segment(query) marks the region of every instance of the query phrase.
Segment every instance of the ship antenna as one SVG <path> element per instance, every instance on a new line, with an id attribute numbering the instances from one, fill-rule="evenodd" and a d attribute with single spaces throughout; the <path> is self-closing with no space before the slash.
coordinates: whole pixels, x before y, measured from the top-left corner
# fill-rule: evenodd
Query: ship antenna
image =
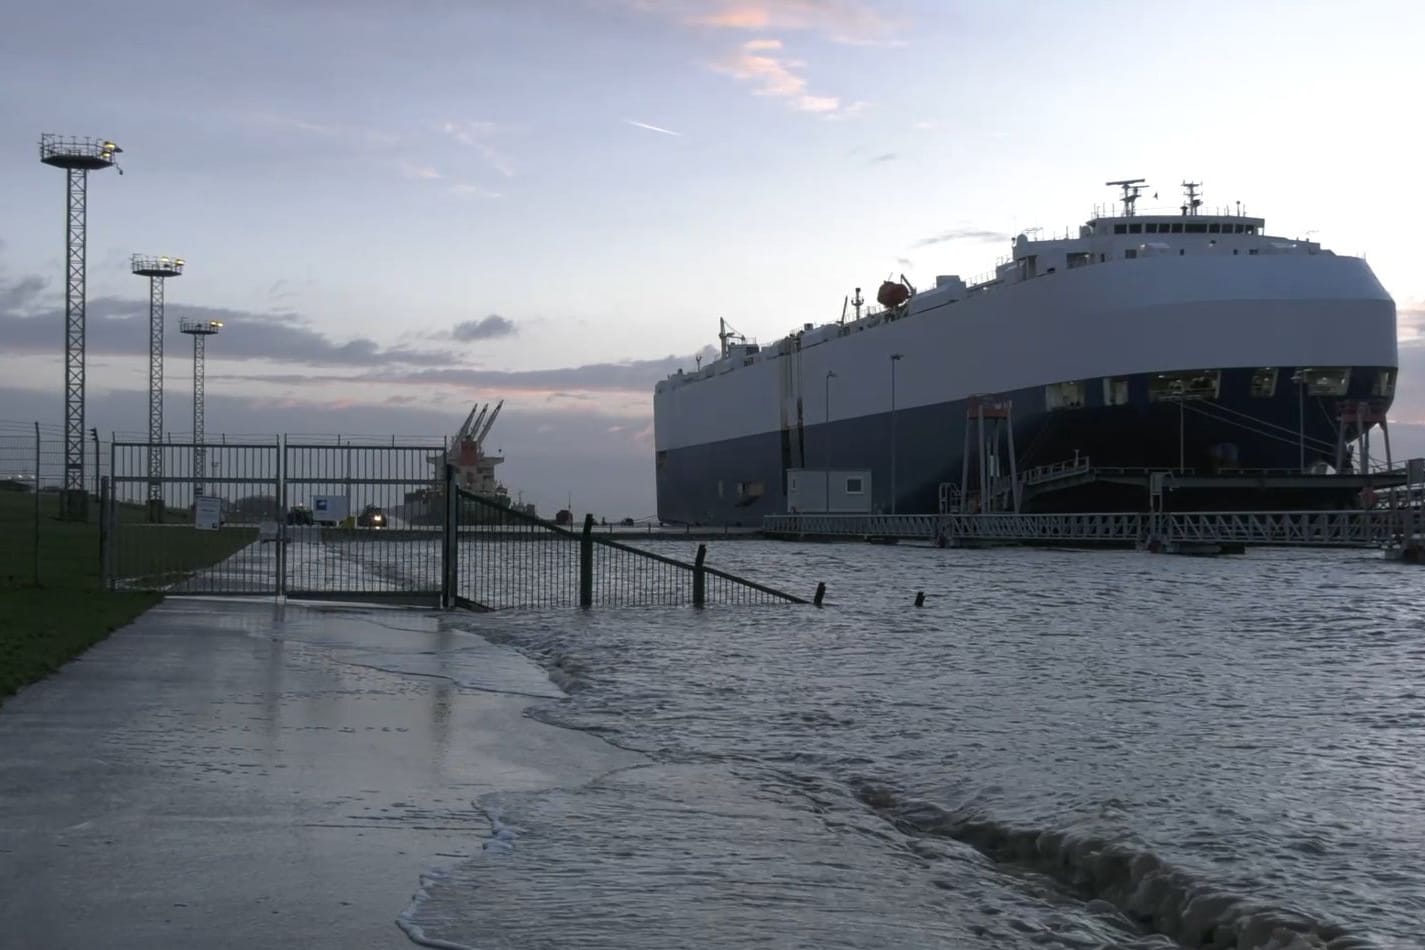
<path id="1" fill-rule="evenodd" d="M 1182 185 L 1187 199 L 1182 207 L 1183 216 L 1196 216 L 1202 201 L 1198 193 L 1201 183 L 1184 181 Z"/>
<path id="2" fill-rule="evenodd" d="M 849 296 L 844 296 L 843 301 L 843 308 L 841 314 L 840 322 L 843 326 L 846 322 L 846 318 L 849 301 Z"/>
<path id="3" fill-rule="evenodd" d="M 728 345 L 728 339 L 729 335 L 725 318 L 719 318 L 719 325 L 720 327 L 718 335 L 720 343 L 720 354 L 722 358 L 726 358 L 729 354 Z"/>
<path id="4" fill-rule="evenodd" d="M 855 309 L 856 317 L 858 321 L 861 317 L 861 311 L 864 301 L 860 287 L 855 287 L 854 296 L 851 302 Z"/>
<path id="5" fill-rule="evenodd" d="M 1106 182 L 1106 186 L 1122 188 L 1122 200 L 1124 208 L 1124 217 L 1134 216 L 1136 202 L 1142 190 L 1146 179 L 1139 178 L 1137 179 L 1121 180 Z"/>

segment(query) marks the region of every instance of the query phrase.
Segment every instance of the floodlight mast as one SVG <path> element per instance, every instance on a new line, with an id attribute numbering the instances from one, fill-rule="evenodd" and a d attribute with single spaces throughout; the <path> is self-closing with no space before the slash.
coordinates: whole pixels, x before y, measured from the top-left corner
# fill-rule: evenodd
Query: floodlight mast
<path id="1" fill-rule="evenodd" d="M 214 320 L 204 321 L 184 320 L 179 323 L 181 332 L 191 335 L 194 341 L 193 374 L 193 495 L 195 500 L 204 493 L 204 481 L 206 461 L 206 446 L 204 436 L 205 396 L 205 341 L 208 336 L 216 335 L 223 327 L 223 322 Z"/>
<path id="2" fill-rule="evenodd" d="M 117 166 L 115 156 L 123 150 L 107 139 L 68 137 L 45 132 L 40 139 L 40 160 L 45 164 L 66 170 L 65 373 L 64 465 L 61 502 L 62 517 L 68 520 L 86 520 L 88 503 L 84 469 L 85 399 L 85 330 L 87 173 Z"/>
<path id="3" fill-rule="evenodd" d="M 148 278 L 150 288 L 149 331 L 148 495 L 147 496 L 149 521 L 161 522 L 163 509 L 162 476 L 163 409 L 162 401 L 163 385 L 163 345 L 165 280 L 181 275 L 185 263 L 182 258 L 163 256 L 158 257 L 135 254 L 131 259 L 131 269 L 134 274 Z"/>

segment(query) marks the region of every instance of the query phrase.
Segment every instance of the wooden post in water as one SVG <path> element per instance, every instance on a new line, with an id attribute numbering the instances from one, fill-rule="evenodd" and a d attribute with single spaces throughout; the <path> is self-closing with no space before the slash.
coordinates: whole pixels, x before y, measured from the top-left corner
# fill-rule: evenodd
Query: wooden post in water
<path id="1" fill-rule="evenodd" d="M 593 563 L 594 551 L 593 536 L 594 518 L 592 513 L 586 513 L 583 531 L 580 541 L 579 570 L 579 602 L 581 608 L 591 608 L 593 603 Z"/>
<path id="2" fill-rule="evenodd" d="M 823 606 L 823 600 L 826 590 L 826 586 L 824 582 L 819 582 L 814 597 L 814 605 L 819 608 Z"/>
<path id="3" fill-rule="evenodd" d="M 700 608 L 705 606 L 706 594 L 706 575 L 704 565 L 706 554 L 706 544 L 699 544 L 694 564 L 693 579 L 693 606 Z"/>

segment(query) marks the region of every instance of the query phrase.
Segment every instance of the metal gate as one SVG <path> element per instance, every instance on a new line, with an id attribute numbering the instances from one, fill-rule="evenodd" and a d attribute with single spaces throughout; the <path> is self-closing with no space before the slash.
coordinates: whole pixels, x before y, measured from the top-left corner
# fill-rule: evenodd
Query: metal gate
<path id="1" fill-rule="evenodd" d="M 283 503 L 281 592 L 308 599 L 377 600 L 438 606 L 441 600 L 443 511 L 429 499 L 439 491 L 444 477 L 445 450 L 444 446 L 286 444 L 283 453 Z"/>
<path id="2" fill-rule="evenodd" d="M 281 509 L 281 447 L 276 441 L 266 444 L 114 443 L 111 448 L 110 480 L 103 494 L 104 511 L 101 547 L 104 578 L 110 589 L 157 590 L 173 593 L 237 594 L 277 594 L 278 545 L 263 542 L 263 525 L 275 526 Z M 197 526 L 198 497 L 216 497 L 223 507 L 216 530 Z M 150 449 L 156 453 L 156 477 L 150 475 Z"/>
<path id="3" fill-rule="evenodd" d="M 445 447 L 385 444 L 290 444 L 279 438 L 269 443 L 115 443 L 112 448 L 111 478 L 105 491 L 101 557 L 106 585 L 111 589 L 157 590 L 174 594 L 289 595 L 310 599 L 373 600 L 436 605 L 440 602 L 443 516 L 427 499 L 441 488 Z M 158 452 L 157 467 L 150 468 L 150 451 Z"/>

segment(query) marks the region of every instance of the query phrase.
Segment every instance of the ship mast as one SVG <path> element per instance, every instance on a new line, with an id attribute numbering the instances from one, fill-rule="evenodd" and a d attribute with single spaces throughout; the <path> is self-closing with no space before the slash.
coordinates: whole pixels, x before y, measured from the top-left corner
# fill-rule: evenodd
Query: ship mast
<path id="1" fill-rule="evenodd" d="M 1182 185 L 1185 193 L 1186 199 L 1181 208 L 1183 216 L 1197 216 L 1198 208 L 1203 204 L 1198 192 L 1201 183 L 1184 181 Z"/>
<path id="2" fill-rule="evenodd" d="M 727 358 L 730 354 L 730 342 L 735 341 L 746 344 L 746 336 L 738 332 L 728 324 L 724 318 L 720 318 L 720 328 L 718 336 L 720 343 L 720 358 Z"/>
<path id="3" fill-rule="evenodd" d="M 1106 186 L 1122 188 L 1122 200 L 1125 218 L 1135 216 L 1135 205 L 1147 179 L 1137 178 L 1138 179 L 1121 180 L 1106 182 Z"/>

